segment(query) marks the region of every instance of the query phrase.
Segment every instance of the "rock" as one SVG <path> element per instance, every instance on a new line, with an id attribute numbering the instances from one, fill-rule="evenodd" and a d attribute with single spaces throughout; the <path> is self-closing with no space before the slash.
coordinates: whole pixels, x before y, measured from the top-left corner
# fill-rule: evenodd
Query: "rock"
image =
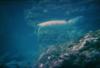
<path id="1" fill-rule="evenodd" d="M 40 59 L 38 61 L 36 65 L 36 68 L 68 68 L 66 67 L 71 68 L 100 68 L 100 30 L 96 30 L 98 31 L 92 32 L 87 33 L 84 37 L 79 40 L 80 41 L 72 44 L 73 45 L 67 46 L 66 44 L 57 46 L 50 47 L 47 49 L 51 49 L 49 51 L 47 50 L 49 52 L 44 52 L 44 53 Z M 42 67 L 39 66 L 41 65 Z"/>

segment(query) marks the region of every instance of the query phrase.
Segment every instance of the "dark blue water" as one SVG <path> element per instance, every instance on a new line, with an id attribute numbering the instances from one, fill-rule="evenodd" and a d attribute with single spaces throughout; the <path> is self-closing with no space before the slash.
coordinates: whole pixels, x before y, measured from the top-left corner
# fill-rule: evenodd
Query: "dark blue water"
<path id="1" fill-rule="evenodd" d="M 80 16 L 84 17 L 78 22 L 72 26 L 70 27 L 75 27 L 77 31 L 81 31 L 81 29 L 83 33 L 85 33 L 92 30 L 93 31 L 99 29 L 100 29 L 100 4 L 99 0 L 81 0 L 83 1 L 77 0 L 78 1 L 70 0 L 60 0 L 58 1 L 54 0 L 50 0 L 44 1 L 46 0 L 28 1 L 8 1 L 4 0 L 6 1 L 0 1 L 0 64 L 4 64 L 8 66 L 16 66 L 16 64 L 20 64 L 18 65 L 23 66 L 27 64 L 29 65 L 34 63 L 35 57 L 36 59 L 39 54 L 38 53 L 39 49 L 40 50 L 38 45 L 39 43 L 37 39 L 37 35 L 36 32 L 38 28 L 36 25 L 39 23 L 46 21 L 53 20 L 60 20 L 62 19 L 67 20 Z"/>

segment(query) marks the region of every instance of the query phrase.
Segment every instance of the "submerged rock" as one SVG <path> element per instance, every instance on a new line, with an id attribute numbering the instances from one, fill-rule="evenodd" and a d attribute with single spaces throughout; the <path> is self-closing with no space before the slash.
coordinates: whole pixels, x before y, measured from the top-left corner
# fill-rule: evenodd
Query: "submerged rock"
<path id="1" fill-rule="evenodd" d="M 38 60 L 36 66 L 35 64 L 35 68 L 100 68 L 100 30 L 96 30 L 98 31 L 92 32 L 87 33 L 84 37 L 79 40 L 80 41 L 72 44 L 73 45 L 68 46 L 65 44 L 61 44 L 57 46 L 53 46 L 48 48 L 40 57 Z"/>

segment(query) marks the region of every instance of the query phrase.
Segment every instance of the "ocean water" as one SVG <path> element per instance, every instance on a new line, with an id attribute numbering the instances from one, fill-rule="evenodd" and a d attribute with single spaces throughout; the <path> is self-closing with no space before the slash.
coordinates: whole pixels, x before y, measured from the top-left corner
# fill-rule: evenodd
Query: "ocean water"
<path id="1" fill-rule="evenodd" d="M 71 0 L 58 0 L 60 1 L 52 0 L 41 0 L 31 1 L 33 0 L 27 1 L 8 1 L 4 0 L 6 1 L 0 1 L 0 66 L 5 66 L 9 68 L 16 68 L 16 66 L 23 68 L 27 67 L 30 68 L 36 63 L 39 57 L 41 52 L 43 51 L 51 45 L 57 45 L 61 44 L 65 42 L 69 44 L 69 42 L 72 43 L 73 41 L 77 41 L 77 39 L 81 38 L 84 34 L 90 31 L 94 31 L 100 29 L 100 1 L 98 0 L 75 0 L 77 1 Z M 52 20 L 64 20 L 69 21 L 70 19 L 72 23 L 64 25 L 56 26 L 58 25 L 53 26 L 43 27 L 39 27 L 38 24 L 46 21 L 50 21 Z M 81 16 L 82 18 L 77 19 L 77 17 L 79 17 Z"/>

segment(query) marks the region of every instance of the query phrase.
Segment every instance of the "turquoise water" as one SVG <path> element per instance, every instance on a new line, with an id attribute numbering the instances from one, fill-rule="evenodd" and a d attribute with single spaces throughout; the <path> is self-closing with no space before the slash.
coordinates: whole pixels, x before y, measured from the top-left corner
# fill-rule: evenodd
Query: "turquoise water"
<path id="1" fill-rule="evenodd" d="M 0 64 L 3 65 L 14 68 L 13 66 L 16 66 L 17 63 L 19 67 L 20 66 L 24 67 L 24 65 L 31 66 L 35 64 L 36 62 L 42 50 L 41 47 L 45 49 L 46 48 L 51 45 L 58 44 L 60 44 L 64 42 L 71 42 L 72 40 L 75 41 L 86 33 L 90 31 L 94 31 L 98 29 L 100 29 L 100 9 L 100 5 L 98 0 L 89 0 L 91 1 L 83 0 L 81 1 L 77 0 L 75 3 L 74 0 L 70 0 L 66 1 L 67 0 L 62 0 L 62 2 L 58 1 L 47 0 L 45 3 L 45 0 L 41 1 L 37 0 L 39 1 L 8 1 L 1 1 L 0 4 L 0 11 L 1 9 L 0 16 L 0 39 Z M 76 23 L 75 24 L 59 26 L 54 26 L 41 28 L 37 26 L 37 24 L 43 22 L 53 20 L 69 20 L 81 16 L 83 17 L 77 21 L 72 21 Z M 40 30 L 39 31 L 39 32 L 36 31 Z"/>

